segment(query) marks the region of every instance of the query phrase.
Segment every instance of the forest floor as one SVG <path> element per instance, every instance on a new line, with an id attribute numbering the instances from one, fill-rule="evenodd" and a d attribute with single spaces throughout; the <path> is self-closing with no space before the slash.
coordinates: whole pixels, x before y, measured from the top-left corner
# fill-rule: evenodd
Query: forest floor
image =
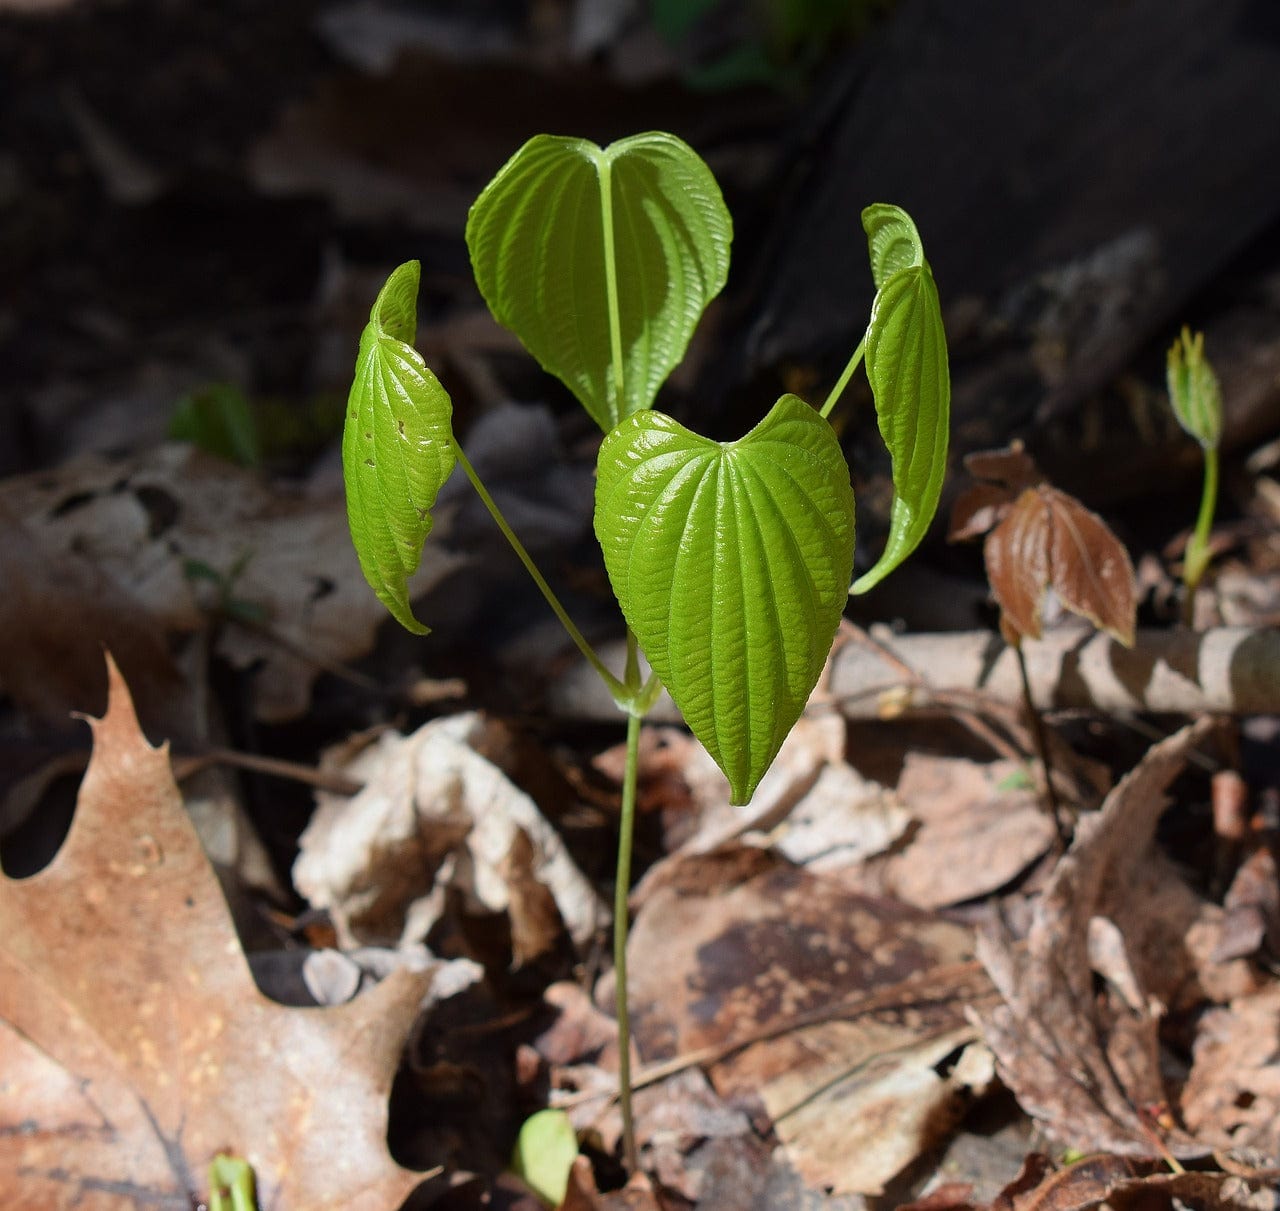
<path id="1" fill-rule="evenodd" d="M 1104 301 L 1135 286 L 1124 256 L 1012 265 L 1002 294 L 941 277 L 958 411 L 944 511 L 911 566 L 849 610 L 816 693 L 748 807 L 730 807 L 728 783 L 665 699 L 643 728 L 629 956 L 640 1174 L 623 1167 L 610 939 L 625 726 L 463 481 L 446 485 L 412 598 L 428 638 L 399 629 L 363 581 L 347 527 L 338 443 L 359 333 L 388 270 L 412 256 L 424 262 L 418 346 L 451 392 L 461 443 L 588 637 L 615 652 L 623 634 L 591 530 L 596 428 L 487 313 L 471 279 L 461 232 L 474 195 L 529 134 L 543 130 L 608 138 L 671 128 L 704 154 L 723 184 L 744 261 L 659 402 L 724 434 L 743 432 L 783 388 L 820 399 L 848 352 L 796 343 L 766 357 L 749 334 L 775 331 L 755 289 L 787 230 L 776 214 L 845 90 L 841 66 L 891 49 L 898 6 L 860 5 L 858 27 L 780 48 L 724 4 L 679 35 L 623 3 L 315 4 L 211 6 L 106 1 L 0 14 L 0 359 L 0 1058 L 0 1187 L 14 1208 L 188 1208 L 211 1196 L 206 1167 L 220 1151 L 252 1161 L 262 1209 L 546 1206 L 511 1169 L 519 1127 L 542 1107 L 564 1108 L 577 1134 L 565 1208 L 894 1208 L 1274 1207 L 1280 1152 L 1280 211 L 1200 276 L 1162 323 Z M 1055 484 L 1111 526 L 1133 567 L 1134 643 L 1124 645 L 1050 603 L 1044 638 L 1024 641 L 1032 716 L 977 542 L 948 543 L 947 529 L 979 531 L 970 487 L 1001 476 L 962 456 L 1023 440 Z M 1178 575 L 1199 498 L 1200 453 L 1168 411 L 1163 354 L 1184 319 L 1205 330 L 1227 409 L 1223 489 L 1207 578 L 1189 602 Z M 859 568 L 882 544 L 891 482 L 864 383 L 841 430 L 859 506 Z M 1095 345 L 1067 338 L 1085 308 L 1126 332 L 1125 359 L 1099 384 Z"/>

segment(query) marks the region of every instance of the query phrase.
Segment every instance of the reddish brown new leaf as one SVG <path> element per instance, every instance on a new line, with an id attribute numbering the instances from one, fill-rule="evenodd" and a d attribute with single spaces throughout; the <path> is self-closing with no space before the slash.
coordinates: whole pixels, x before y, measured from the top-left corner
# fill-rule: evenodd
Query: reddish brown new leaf
<path id="1" fill-rule="evenodd" d="M 0 1185 L 7 1211 L 123 1211 L 140 1206 L 189 1209 L 202 1197 L 208 1161 L 222 1149 L 245 1158 L 254 1168 L 261 1207 L 333 1211 L 392 1211 L 424 1176 L 400 1168 L 386 1151 L 387 1096 L 402 1043 L 424 990 L 424 977 L 399 971 L 372 992 L 336 1009 L 302 1010 L 270 1003 L 256 990 L 216 879 L 186 815 L 163 748 L 152 748 L 140 732 L 127 688 L 114 664 L 110 665 L 108 713 L 92 723 L 94 748 L 69 837 L 49 867 L 25 881 L 0 878 Z"/>
<path id="2" fill-rule="evenodd" d="M 1015 644 L 1025 637 L 1040 638 L 1042 631 L 1041 611 L 1047 589 L 1052 589 L 1065 608 L 1087 619 L 1128 647 L 1133 643 L 1136 615 L 1137 586 L 1128 553 L 1104 522 L 1071 496 L 1045 484 L 1023 490 L 1004 519 L 987 537 L 983 552 L 990 584 L 1002 611 L 1001 626 L 1007 639 Z"/>

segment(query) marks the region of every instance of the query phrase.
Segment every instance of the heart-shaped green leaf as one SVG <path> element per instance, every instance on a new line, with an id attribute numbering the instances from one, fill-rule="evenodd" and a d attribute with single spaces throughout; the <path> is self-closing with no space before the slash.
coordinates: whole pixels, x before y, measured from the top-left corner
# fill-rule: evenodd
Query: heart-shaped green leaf
<path id="1" fill-rule="evenodd" d="M 949 431 L 950 384 L 946 344 L 937 289 L 913 221 L 901 208 L 879 203 L 864 210 L 863 219 L 877 291 L 865 343 L 866 372 L 874 394 L 879 428 L 893 461 L 894 494 L 887 545 L 878 562 L 852 585 L 851 593 L 866 592 L 898 566 L 920 543 L 936 512 L 946 468 Z"/>
<path id="2" fill-rule="evenodd" d="M 847 465 L 830 425 L 798 397 L 786 394 L 754 429 L 738 441 L 721 443 L 695 435 L 663 413 L 643 412 L 627 419 L 606 437 L 599 454 L 595 525 L 610 579 L 629 626 L 690 727 L 729 778 L 734 803 L 746 803 L 800 714 L 823 668 L 847 595 L 854 541 L 854 503 Z"/>
<path id="3" fill-rule="evenodd" d="M 429 630 L 414 617 L 408 598 L 408 579 L 420 564 L 423 545 L 432 526 L 431 509 L 455 462 L 450 398 L 411 344 L 416 335 L 416 302 L 420 272 L 419 262 L 413 260 L 395 269 L 379 294 L 362 337 L 344 425 L 343 463 L 350 531 L 365 578 L 396 619 L 409 630 L 423 635 Z"/>
<path id="4" fill-rule="evenodd" d="M 698 319 L 727 279 L 732 223 L 713 175 L 694 151 L 673 135 L 656 132 L 626 138 L 603 149 L 583 139 L 539 135 L 527 142 L 498 173 L 471 208 L 465 233 L 477 284 L 496 319 L 515 333 L 542 366 L 563 381 L 606 433 L 627 415 L 650 407 L 661 384 L 683 356 Z"/>

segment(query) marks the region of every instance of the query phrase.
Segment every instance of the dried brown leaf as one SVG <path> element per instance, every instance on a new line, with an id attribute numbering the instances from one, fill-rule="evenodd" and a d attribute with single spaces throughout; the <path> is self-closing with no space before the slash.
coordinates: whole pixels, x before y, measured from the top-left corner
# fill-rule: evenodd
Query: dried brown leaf
<path id="1" fill-rule="evenodd" d="M 1220 1148 L 1257 1148 L 1270 1157 L 1280 1157 L 1280 987 L 1272 986 L 1256 995 L 1239 998 L 1204 1015 L 1195 1044 L 1192 1070 L 1182 1094 L 1182 1112 L 1189 1126 Z"/>
<path id="2" fill-rule="evenodd" d="M 1107 797 L 1100 811 L 1081 820 L 1073 846 L 1057 867 L 1038 904 L 1025 944 L 994 932 L 979 937 L 979 954 L 1005 1001 L 1001 1007 L 980 1014 L 984 1035 L 998 1058 L 1001 1074 L 1022 1105 L 1055 1137 L 1077 1148 L 1151 1156 L 1165 1149 L 1177 1155 L 1202 1155 L 1205 1144 L 1165 1121 L 1165 1092 L 1158 1050 L 1158 1027 L 1165 1008 L 1203 998 L 1190 936 L 1197 931 L 1202 905 L 1168 862 L 1152 849 L 1155 825 L 1166 804 L 1165 790 L 1212 725 L 1202 721 L 1158 743 Z M 1095 971 L 1109 981 L 1100 995 L 1094 991 Z"/>
<path id="3" fill-rule="evenodd" d="M 204 1196 L 205 1169 L 215 1153 L 228 1149 L 254 1166 L 261 1206 L 390 1211 L 423 1179 L 395 1164 L 386 1149 L 387 1097 L 403 1041 L 425 989 L 425 978 L 403 970 L 348 1005 L 321 1011 L 291 1009 L 264 1000 L 254 985 L 219 886 L 186 816 L 164 750 L 150 747 L 140 732 L 125 682 L 112 664 L 107 714 L 93 722 L 94 753 L 82 786 L 71 831 L 51 865 L 27 880 L 0 880 L 0 1188 L 14 1211 L 120 1211 L 141 1205 L 187 1209 Z"/>
<path id="4" fill-rule="evenodd" d="M 134 682 L 156 667 L 155 658 L 124 660 L 135 649 L 163 648 L 165 636 L 194 633 L 208 625 L 210 610 L 231 604 L 233 614 L 216 630 L 216 651 L 238 668 L 254 668 L 254 706 L 259 717 L 279 722 L 305 712 L 312 684 L 324 668 L 368 653 L 387 614 L 365 583 L 351 543 L 340 488 L 308 495 L 266 485 L 261 477 L 183 445 L 168 444 L 127 459 L 86 457 L 49 472 L 15 478 L 0 484 L 0 507 L 23 522 L 29 546 L 74 590 L 86 585 L 83 643 L 121 642 L 121 665 Z M 463 561 L 441 544 L 449 526 L 438 524 L 412 586 L 415 596 L 428 590 Z M 61 661 L 42 652 L 45 677 L 65 678 Z M 100 665 L 95 650 L 88 664 L 95 681 Z M 10 562 L 0 545 L 0 575 Z M 25 670 L 32 662 L 31 653 L 22 653 Z M 140 627 L 150 627 L 150 637 L 138 637 Z M 55 575 L 41 572 L 39 584 Z"/>
<path id="5" fill-rule="evenodd" d="M 1044 485 L 1024 490 L 1003 520 L 988 536 L 983 549 L 989 581 L 1002 612 L 1001 626 L 1011 643 L 1025 637 L 1040 638 L 1043 630 L 1041 616 L 1046 591 L 1052 589 L 1064 608 L 1085 618 L 1127 646 L 1132 646 L 1136 621 L 1137 581 L 1127 552 L 1102 519 L 1062 491 Z"/>
<path id="6" fill-rule="evenodd" d="M 966 488 L 957 499 L 952 509 L 947 538 L 949 542 L 955 542 L 975 539 L 987 533 L 999 523 L 1008 512 L 1013 500 L 1008 490 L 1000 486 L 986 483 L 979 483 Z"/>
<path id="7" fill-rule="evenodd" d="M 713 1084 L 727 1098 L 746 1092 L 761 1098 L 793 1163 L 808 1182 L 846 1192 L 873 1192 L 936 1142 L 961 1089 L 983 1084 L 982 1066 L 976 1053 L 938 1072 L 944 1058 L 962 1051 L 973 1038 L 962 1009 L 974 990 L 946 983 L 910 1004 L 911 998 L 842 1021 L 839 1006 L 854 997 L 968 958 L 969 930 L 898 903 L 851 894 L 832 879 L 817 876 L 755 851 L 755 860 L 735 863 L 729 855 L 740 850 L 686 857 L 650 890 L 635 923 L 629 948 L 632 1010 L 637 1044 L 646 1062 L 750 1037 L 763 1027 L 778 1027 L 778 1036 L 753 1043 L 712 1068 Z M 734 867 L 742 874 L 736 882 L 726 877 Z"/>
<path id="8" fill-rule="evenodd" d="M 1016 439 L 1006 447 L 996 449 L 970 452 L 963 459 L 964 468 L 976 480 L 1005 488 L 1012 496 L 1041 482 L 1043 477 L 1033 459 L 1026 451 L 1022 442 Z"/>

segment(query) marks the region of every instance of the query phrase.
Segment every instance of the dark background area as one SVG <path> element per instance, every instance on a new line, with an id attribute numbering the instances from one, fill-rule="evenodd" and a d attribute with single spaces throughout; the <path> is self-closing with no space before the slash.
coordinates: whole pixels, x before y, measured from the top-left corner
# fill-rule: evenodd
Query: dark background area
<path id="1" fill-rule="evenodd" d="M 1189 513 L 1200 473 L 1198 451 L 1176 427 L 1163 394 L 1164 351 L 1183 322 L 1202 328 L 1225 391 L 1227 469 L 1280 432 L 1280 18 L 1265 0 L 1115 0 L 1095 4 L 837 0 L 532 0 L 517 2 L 191 4 L 178 0 L 89 0 L 0 13 L 0 472 L 52 467 L 83 451 L 131 452 L 164 439 L 179 403 L 192 392 L 230 386 L 256 411 L 270 474 L 334 476 L 341 409 L 359 330 L 386 271 L 411 256 L 424 262 L 419 343 L 451 391 L 463 435 L 505 401 L 551 405 L 570 461 L 589 468 L 594 436 L 570 399 L 488 318 L 471 280 L 462 233 L 469 201 L 523 140 L 540 131 L 608 139 L 666 127 L 685 137 L 717 171 L 736 222 L 732 276 L 658 403 L 711 436 L 738 436 L 786 389 L 820 400 L 859 338 L 872 294 L 858 212 L 873 200 L 901 203 L 915 216 L 940 285 L 953 365 L 953 457 L 1021 437 L 1054 481 L 1107 513 L 1140 549 L 1168 542 L 1170 512 Z M 975 571 L 975 552 L 945 549 L 938 525 L 924 559 L 866 600 L 867 614 L 926 628 L 973 625 L 980 584 L 959 617 L 929 569 Z M 865 386 L 856 381 L 837 417 L 859 495 L 859 567 L 868 566 L 884 532 L 889 469 Z M 547 487 L 545 460 L 506 457 L 503 475 Z M 950 475 L 944 509 L 964 478 Z"/>

